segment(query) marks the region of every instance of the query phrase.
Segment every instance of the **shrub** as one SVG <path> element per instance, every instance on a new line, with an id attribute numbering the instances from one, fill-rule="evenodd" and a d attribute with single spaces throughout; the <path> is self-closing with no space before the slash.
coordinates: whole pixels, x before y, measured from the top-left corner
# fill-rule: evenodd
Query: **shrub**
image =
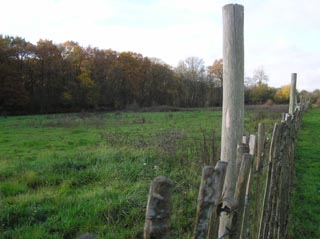
<path id="1" fill-rule="evenodd" d="M 270 106 L 274 105 L 274 104 L 273 100 L 269 99 L 265 102 L 265 105 Z"/>

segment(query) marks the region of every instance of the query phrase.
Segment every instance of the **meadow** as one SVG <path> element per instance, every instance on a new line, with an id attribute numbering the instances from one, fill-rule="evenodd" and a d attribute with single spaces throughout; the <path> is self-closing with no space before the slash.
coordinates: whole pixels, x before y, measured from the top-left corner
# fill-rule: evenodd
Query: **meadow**
<path id="1" fill-rule="evenodd" d="M 161 175 L 168 177 L 173 181 L 173 201 L 172 230 L 173 238 L 191 238 L 193 229 L 202 166 L 215 163 L 219 158 L 221 122 L 221 112 L 208 109 L 196 109 L 187 111 L 167 112 L 124 112 L 64 114 L 4 117 L 0 119 L 0 238 L 53 238 L 74 238 L 89 231 L 101 238 L 123 239 L 128 238 L 141 238 L 145 217 L 145 211 L 150 181 L 155 177 Z M 247 108 L 245 116 L 245 132 L 256 133 L 259 122 L 265 122 L 267 130 L 267 136 L 271 134 L 274 122 L 279 120 L 286 107 L 269 106 L 261 108 Z"/>

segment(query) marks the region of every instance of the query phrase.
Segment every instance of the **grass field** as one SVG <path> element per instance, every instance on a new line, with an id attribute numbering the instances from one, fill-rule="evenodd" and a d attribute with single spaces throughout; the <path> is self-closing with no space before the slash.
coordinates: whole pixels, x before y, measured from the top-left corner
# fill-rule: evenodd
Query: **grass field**
<path id="1" fill-rule="evenodd" d="M 297 147 L 297 153 L 295 165 L 296 170 L 294 188 L 291 209 L 291 216 L 290 220 L 291 224 L 290 233 L 290 238 L 301 239 L 305 238 L 312 239 L 316 239 L 320 238 L 320 158 L 319 154 L 320 144 L 320 109 L 314 109 L 307 112 L 304 117 L 303 124 L 298 136 Z"/>
<path id="2" fill-rule="evenodd" d="M 213 148 L 219 148 L 221 125 L 221 112 L 206 110 L 196 110 L 187 112 L 127 113 L 122 112 L 91 114 L 64 114 L 0 118 L 0 238 L 19 238 L 23 239 L 50 238 L 73 238 L 86 232 L 90 232 L 101 238 L 139 238 L 143 229 L 149 183 L 155 176 L 162 175 L 169 177 L 174 182 L 173 200 L 174 206 L 172 220 L 173 238 L 191 238 L 196 209 L 196 205 L 202 166 L 211 163 L 216 157 Z M 270 113 L 273 109 L 269 108 L 262 112 L 251 109 L 246 113 L 245 130 L 250 133 L 256 133 L 258 122 L 265 122 L 269 132 L 271 132 L 274 120 L 279 120 L 280 112 Z"/>

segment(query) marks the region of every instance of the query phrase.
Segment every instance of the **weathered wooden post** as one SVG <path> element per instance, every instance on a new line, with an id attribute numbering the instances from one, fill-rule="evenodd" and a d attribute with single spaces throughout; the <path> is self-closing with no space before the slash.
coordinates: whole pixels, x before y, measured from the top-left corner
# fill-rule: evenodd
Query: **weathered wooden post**
<path id="1" fill-rule="evenodd" d="M 151 182 L 146 212 L 146 218 L 144 232 L 144 239 L 169 239 L 170 218 L 172 209 L 171 190 L 172 186 L 172 182 L 166 178 L 162 176 L 158 176 Z"/>
<path id="2" fill-rule="evenodd" d="M 242 5 L 234 4 L 228 4 L 223 7 L 223 65 L 223 110 L 222 123 L 221 146 L 221 160 L 228 162 L 227 170 L 224 184 L 223 195 L 224 198 L 229 198 L 234 196 L 235 187 L 237 178 L 236 156 L 237 148 L 237 144 L 241 142 L 243 130 L 244 100 L 244 36 L 243 32 L 244 16 L 244 8 Z M 220 222 L 219 233 L 219 237 L 226 234 L 226 226 L 229 220 L 225 213 L 222 213 Z"/>
<path id="3" fill-rule="evenodd" d="M 259 123 L 258 128 L 258 138 L 257 149 L 256 166 L 256 171 L 259 173 L 264 163 L 265 145 L 265 127 L 263 123 Z"/>
<path id="4" fill-rule="evenodd" d="M 234 195 L 235 200 L 237 200 L 238 204 L 238 208 L 234 216 L 235 217 L 233 221 L 236 225 L 232 225 L 232 226 L 235 230 L 234 234 L 229 237 L 232 238 L 236 238 L 234 239 L 242 238 L 241 235 L 246 233 L 243 231 L 242 233 L 242 227 L 245 231 L 245 228 L 243 228 L 244 220 L 243 222 L 244 216 L 243 218 L 246 205 L 246 199 L 247 185 L 250 179 L 249 175 L 251 167 L 252 161 L 252 155 L 248 153 L 244 153 L 246 154 L 243 154 L 243 158 L 239 172 Z"/>
<path id="5" fill-rule="evenodd" d="M 272 206 L 272 201 L 274 193 L 275 192 L 272 192 L 273 183 L 275 178 L 276 160 L 279 155 L 279 151 L 280 149 L 279 144 L 280 136 L 282 128 L 283 125 L 280 123 L 276 123 L 274 126 L 273 133 L 271 141 L 269 156 L 268 174 L 267 175 L 266 183 L 263 202 L 261 218 L 260 220 L 259 233 L 258 237 L 259 239 L 263 239 L 267 238 L 267 234 L 269 230 Z"/>
<path id="6" fill-rule="evenodd" d="M 237 145 L 236 163 L 237 169 L 237 174 L 238 176 L 238 172 L 239 172 L 242 160 L 242 158 L 243 154 L 248 153 L 249 153 L 250 150 L 248 145 L 243 143 L 241 143 Z"/>
<path id="7" fill-rule="evenodd" d="M 249 205 L 251 193 L 251 187 L 254 169 L 253 171 L 253 162 L 251 162 L 249 170 L 249 174 L 247 180 L 245 195 L 244 205 L 243 212 L 243 217 L 241 227 L 241 231 L 240 238 L 247 238 L 249 234 L 248 232 L 249 226 L 249 218 L 250 210 Z M 249 142 L 249 153 L 251 156 L 253 161 L 255 160 L 257 139 L 256 135 L 250 135 Z M 240 171 L 239 174 L 240 176 Z"/>
<path id="8" fill-rule="evenodd" d="M 296 93 L 296 87 L 297 73 L 292 73 L 291 78 L 291 82 L 290 97 L 289 110 L 289 114 L 293 114 L 295 110 Z"/>
<path id="9" fill-rule="evenodd" d="M 218 161 L 216 167 L 210 166 L 203 167 L 202 178 L 199 191 L 196 221 L 195 225 L 194 234 L 194 239 L 203 239 L 208 238 L 209 232 L 209 228 L 213 227 L 217 230 L 215 226 L 218 222 L 217 221 L 217 206 L 221 199 L 222 190 L 227 164 L 226 162 Z"/>
<path id="10" fill-rule="evenodd" d="M 258 133 L 256 163 L 255 170 L 256 174 L 254 176 L 255 190 L 255 194 L 254 198 L 255 202 L 254 216 L 253 220 L 254 228 L 252 236 L 252 238 L 258 238 L 258 231 L 259 229 L 262 210 L 262 206 L 264 182 L 263 177 L 264 179 L 265 173 L 264 175 L 265 170 L 263 170 L 263 166 L 265 161 L 265 145 L 266 141 L 265 136 L 265 127 L 263 123 L 259 123 L 258 129 Z"/>
<path id="11" fill-rule="evenodd" d="M 249 145 L 250 135 L 249 135 L 245 133 L 244 134 L 242 137 L 242 143 L 248 145 Z"/>
<path id="12" fill-rule="evenodd" d="M 277 203 L 276 216 L 276 222 L 278 222 L 276 225 L 275 232 L 276 238 L 285 238 L 286 231 L 287 227 L 287 219 L 289 208 L 289 199 L 291 191 L 290 189 L 289 178 L 290 151 L 291 144 L 292 142 L 290 133 L 291 129 L 290 129 L 293 124 L 291 118 L 288 118 L 288 120 L 284 122 L 284 128 L 282 133 L 281 148 L 281 159 L 280 166 L 281 168 L 279 186 L 279 195 Z M 293 121 L 297 119 L 294 117 Z"/>
<path id="13" fill-rule="evenodd" d="M 250 149 L 249 153 L 253 156 L 257 155 L 256 154 L 256 145 L 257 141 L 256 143 L 257 140 L 256 135 L 250 135 L 249 142 L 249 151 Z"/>

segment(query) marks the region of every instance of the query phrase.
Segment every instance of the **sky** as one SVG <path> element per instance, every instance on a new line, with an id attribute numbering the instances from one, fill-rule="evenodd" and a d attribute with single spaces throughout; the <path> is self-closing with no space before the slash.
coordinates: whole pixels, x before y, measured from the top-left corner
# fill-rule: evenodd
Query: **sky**
<path id="1" fill-rule="evenodd" d="M 242 4 L 244 8 L 245 66 L 245 76 L 252 77 L 254 70 L 263 67 L 269 78 L 269 86 L 280 87 L 290 83 L 292 72 L 298 73 L 297 88 L 312 91 L 320 88 L 320 27 L 320 0 L 310 0 L 302 2 L 298 0 L 240 0 L 233 2 L 222 0 L 88 0 L 12 0 L 1 2 L 0 25 L 0 35 L 19 36 L 35 44 L 40 39 L 46 39 L 58 44 L 70 40 L 76 41 L 83 47 L 89 46 L 120 51 L 133 51 L 148 57 L 156 57 L 174 67 L 182 60 L 192 56 L 203 59 L 207 67 L 217 59 L 222 58 L 222 8 L 225 4 L 234 3 Z"/>

